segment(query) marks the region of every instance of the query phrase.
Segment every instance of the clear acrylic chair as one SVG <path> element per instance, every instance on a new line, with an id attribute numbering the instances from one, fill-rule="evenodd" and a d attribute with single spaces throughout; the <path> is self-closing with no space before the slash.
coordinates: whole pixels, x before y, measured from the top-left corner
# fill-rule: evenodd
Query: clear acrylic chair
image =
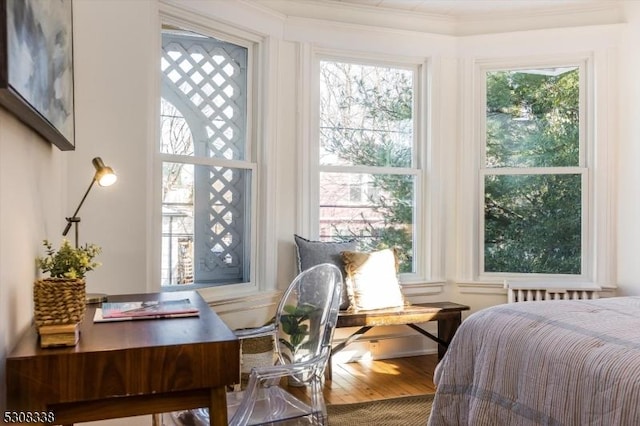
<path id="1" fill-rule="evenodd" d="M 251 371 L 246 389 L 239 392 L 228 392 L 227 399 L 229 424 L 237 426 L 270 424 L 305 425 L 327 425 L 327 414 L 322 389 L 322 378 L 330 355 L 332 338 L 338 315 L 342 285 L 342 276 L 339 268 L 330 264 L 321 264 L 303 271 L 292 281 L 279 303 L 273 324 L 255 329 L 246 329 L 236 332 L 238 338 L 243 339 L 274 335 L 276 362 L 274 366 L 254 367 Z M 208 408 L 202 408 L 179 413 L 172 413 L 172 422 L 179 424 L 209 424 Z M 309 386 L 309 401 L 302 401 L 287 391 L 283 378 L 287 378 L 289 384 Z"/>

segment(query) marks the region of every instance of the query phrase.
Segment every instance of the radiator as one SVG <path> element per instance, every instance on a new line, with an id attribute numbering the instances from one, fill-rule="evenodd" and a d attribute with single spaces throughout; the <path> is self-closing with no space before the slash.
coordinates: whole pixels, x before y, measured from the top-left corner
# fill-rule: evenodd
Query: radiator
<path id="1" fill-rule="evenodd" d="M 599 298 L 600 287 L 594 284 L 588 283 L 574 283 L 570 284 L 564 283 L 560 284 L 556 283 L 526 282 L 511 282 L 505 281 L 504 285 L 507 290 L 507 299 L 508 303 L 522 302 L 527 301 L 562 300 L 576 300 L 595 299 Z"/>

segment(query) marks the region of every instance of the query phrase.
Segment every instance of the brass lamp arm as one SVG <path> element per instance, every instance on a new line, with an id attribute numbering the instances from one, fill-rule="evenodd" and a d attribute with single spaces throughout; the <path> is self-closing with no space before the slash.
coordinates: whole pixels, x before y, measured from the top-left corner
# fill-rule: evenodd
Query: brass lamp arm
<path id="1" fill-rule="evenodd" d="M 76 226 L 75 245 L 77 248 L 79 243 L 78 238 L 78 225 L 77 225 L 80 221 L 80 217 L 77 217 L 78 213 L 93 186 L 96 181 L 94 177 L 91 182 L 87 190 L 81 200 L 73 215 L 70 217 L 66 217 L 67 224 L 61 236 L 66 236 L 72 226 L 75 222 Z"/>

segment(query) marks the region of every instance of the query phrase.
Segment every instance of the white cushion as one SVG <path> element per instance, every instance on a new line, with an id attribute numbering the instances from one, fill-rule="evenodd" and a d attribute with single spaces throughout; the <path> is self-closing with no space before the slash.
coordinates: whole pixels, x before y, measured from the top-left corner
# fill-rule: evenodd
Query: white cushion
<path id="1" fill-rule="evenodd" d="M 362 252 L 346 251 L 342 253 L 345 265 L 347 289 L 352 310 L 370 310 L 404 306 L 404 301 L 397 275 L 398 261 L 393 249 L 385 249 L 369 253 Z"/>

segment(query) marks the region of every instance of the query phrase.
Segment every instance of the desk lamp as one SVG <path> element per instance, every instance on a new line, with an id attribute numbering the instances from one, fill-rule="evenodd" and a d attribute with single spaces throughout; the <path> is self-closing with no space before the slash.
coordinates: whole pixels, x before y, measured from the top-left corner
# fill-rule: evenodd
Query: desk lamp
<path id="1" fill-rule="evenodd" d="M 62 234 L 63 236 L 67 235 L 72 225 L 75 225 L 75 243 L 76 249 L 79 245 L 79 231 L 78 231 L 80 219 L 77 215 L 85 200 L 93 186 L 97 182 L 99 186 L 105 187 L 113 184 L 117 181 L 117 176 L 111 167 L 106 166 L 100 157 L 96 157 L 91 161 L 96 170 L 96 172 L 87 190 L 81 200 L 73 215 L 70 217 L 66 217 L 67 224 Z"/>
<path id="2" fill-rule="evenodd" d="M 92 187 L 97 182 L 99 186 L 105 187 L 113 184 L 117 181 L 117 176 L 112 168 L 105 165 L 103 161 L 100 157 L 96 157 L 91 161 L 96 170 L 96 172 L 87 190 L 81 200 L 73 215 L 70 217 L 66 217 L 67 224 L 63 232 L 63 236 L 67 235 L 72 225 L 75 225 L 75 243 L 76 249 L 79 245 L 79 232 L 78 230 L 80 219 L 77 215 Z M 106 295 L 101 293 L 95 294 L 91 293 L 86 295 L 87 303 L 98 303 L 106 300 Z"/>

